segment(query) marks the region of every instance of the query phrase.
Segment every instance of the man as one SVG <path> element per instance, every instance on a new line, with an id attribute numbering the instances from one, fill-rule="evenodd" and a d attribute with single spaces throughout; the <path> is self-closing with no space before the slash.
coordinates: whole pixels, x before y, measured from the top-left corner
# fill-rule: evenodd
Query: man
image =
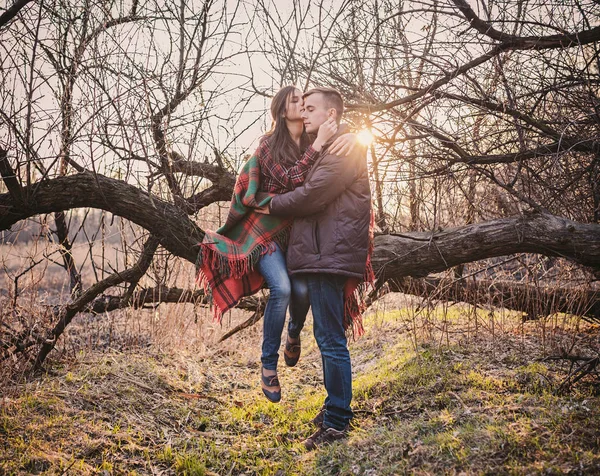
<path id="1" fill-rule="evenodd" d="M 368 249 L 371 201 L 365 150 L 357 147 L 348 158 L 329 153 L 325 146 L 302 186 L 290 192 L 275 196 L 269 204 L 270 214 L 294 217 L 287 254 L 287 265 L 291 276 L 306 280 L 314 321 L 314 334 L 322 355 L 324 382 L 327 393 L 323 413 L 313 420 L 320 428 L 304 442 L 307 449 L 312 449 L 321 444 L 329 443 L 346 437 L 353 414 L 350 406 L 352 395 L 351 364 L 344 327 L 344 287 L 348 279 L 360 279 L 364 276 Z M 316 134 L 320 126 L 333 116 L 339 125 L 343 112 L 343 99 L 337 90 L 323 88 L 311 89 L 303 95 L 304 103 L 303 120 L 308 133 Z M 332 140 L 344 131 L 340 128 Z"/>

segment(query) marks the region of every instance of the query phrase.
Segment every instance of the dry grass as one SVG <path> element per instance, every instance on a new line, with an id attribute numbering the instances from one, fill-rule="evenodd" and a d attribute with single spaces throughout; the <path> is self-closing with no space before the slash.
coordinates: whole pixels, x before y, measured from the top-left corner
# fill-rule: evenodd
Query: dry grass
<path id="1" fill-rule="evenodd" d="M 563 473 L 592 474 L 600 471 L 600 411 L 596 381 L 584 379 L 566 396 L 554 393 L 569 367 L 541 359 L 568 346 L 572 353 L 592 355 L 598 348 L 598 328 L 563 316 L 522 325 L 516 317 L 478 311 L 478 329 L 473 329 L 473 310 L 462 306 L 424 311 L 403 296 L 390 296 L 379 304 L 380 310 L 366 317 L 367 335 L 351 344 L 355 376 L 354 393 L 355 423 L 349 441 L 307 454 L 298 443 L 311 432 L 309 422 L 323 400 L 319 354 L 307 328 L 302 358 L 297 368 L 280 368 L 284 397 L 279 406 L 265 401 L 258 386 L 260 325 L 217 346 L 216 339 L 223 330 L 202 320 L 202 332 L 194 339 L 193 316 L 179 317 L 190 324 L 181 328 L 181 345 L 174 347 L 154 343 L 120 352 L 112 346 L 55 359 L 50 373 L 5 389 L 0 412 L 0 472 L 4 474 L 399 474 L 484 474 Z M 214 334 L 199 346 L 200 334 Z M 192 336 L 193 345 L 185 342 L 186 333 Z"/>

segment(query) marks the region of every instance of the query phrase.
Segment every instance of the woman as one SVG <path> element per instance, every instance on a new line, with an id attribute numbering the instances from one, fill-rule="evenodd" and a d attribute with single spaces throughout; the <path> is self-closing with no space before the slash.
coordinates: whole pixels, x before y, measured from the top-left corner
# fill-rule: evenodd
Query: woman
<path id="1" fill-rule="evenodd" d="M 293 86 L 288 86 L 281 89 L 273 98 L 270 109 L 273 121 L 271 130 L 262 138 L 256 153 L 260 167 L 260 191 L 272 193 L 282 193 L 292 190 L 303 183 L 312 166 L 318 158 L 324 145 L 337 131 L 337 124 L 333 118 L 320 127 L 316 138 L 312 144 L 304 129 L 302 117 L 302 92 Z M 290 321 L 284 354 L 287 365 L 292 366 L 297 363 L 300 353 L 300 334 L 309 306 L 307 289 L 301 280 L 290 280 L 286 269 L 285 253 L 280 244 L 274 243 L 274 251 L 262 255 L 256 266 L 265 280 L 270 291 L 270 295 L 264 313 L 262 350 L 261 385 L 264 394 L 270 401 L 277 402 L 281 397 L 281 389 L 277 376 L 278 353 L 288 305 L 290 306 Z M 333 153 L 350 152 L 357 141 L 355 134 L 345 134 L 337 139 L 328 150 Z"/>

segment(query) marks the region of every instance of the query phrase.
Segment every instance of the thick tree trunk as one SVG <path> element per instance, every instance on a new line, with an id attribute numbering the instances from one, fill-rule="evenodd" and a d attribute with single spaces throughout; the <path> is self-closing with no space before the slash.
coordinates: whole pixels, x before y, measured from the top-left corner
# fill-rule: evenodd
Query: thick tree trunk
<path id="1" fill-rule="evenodd" d="M 24 205 L 19 204 L 9 193 L 0 195 L 0 230 L 6 230 L 19 221 L 43 213 L 51 213 L 76 208 L 95 208 L 104 210 L 125 218 L 145 228 L 158 238 L 161 245 L 173 254 L 195 263 L 198 251 L 197 244 L 202 241 L 204 233 L 187 215 L 181 208 L 152 196 L 125 182 L 96 174 L 81 173 L 47 180 L 19 190 L 21 197 L 30 197 Z"/>
<path id="2" fill-rule="evenodd" d="M 434 272 L 439 272 L 460 264 L 488 258 L 525 252 L 566 258 L 588 267 L 600 269 L 600 224 L 584 224 L 544 213 L 529 212 L 518 216 L 490 221 L 428 233 L 408 233 L 400 235 L 382 235 L 375 238 L 373 265 L 378 277 L 388 280 L 401 278 L 407 276 L 422 277 Z"/>
<path id="3" fill-rule="evenodd" d="M 600 268 L 600 225 L 580 223 L 545 213 L 527 212 L 522 215 L 437 231 L 376 236 L 373 264 L 378 276 L 384 279 L 400 278 L 405 276 L 422 277 L 454 266 L 487 258 L 525 252 L 567 258 L 585 266 Z M 88 173 L 81 173 L 52 179 L 0 195 L 0 230 L 6 230 L 19 221 L 41 213 L 50 213 L 75 208 L 88 207 L 102 209 L 123 217 L 145 228 L 158 238 L 162 246 L 175 255 L 195 263 L 198 245 L 205 233 L 178 207 L 154 197 L 122 181 Z M 14 197 L 32 197 L 24 204 Z"/>
<path id="4" fill-rule="evenodd" d="M 405 276 L 422 277 L 454 266 L 487 258 L 525 252 L 566 258 L 592 268 L 600 269 L 600 225 L 580 223 L 545 213 L 528 212 L 521 215 L 437 231 L 376 236 L 373 264 L 378 277 L 385 279 L 400 278 Z M 123 217 L 145 228 L 158 238 L 162 246 L 175 255 L 195 263 L 198 245 L 205 233 L 178 207 L 154 197 L 122 181 L 88 173 L 74 175 L 48 180 L 31 186 L 0 195 L 0 231 L 5 230 L 19 221 L 41 213 L 50 213 L 75 208 L 88 207 L 102 209 Z M 24 204 L 14 197 L 32 197 Z"/>

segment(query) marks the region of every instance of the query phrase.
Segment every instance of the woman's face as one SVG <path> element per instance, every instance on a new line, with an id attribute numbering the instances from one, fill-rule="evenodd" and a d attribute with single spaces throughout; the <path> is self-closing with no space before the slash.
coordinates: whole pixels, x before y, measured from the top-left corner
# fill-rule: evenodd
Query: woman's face
<path id="1" fill-rule="evenodd" d="M 294 89 L 290 94 L 287 99 L 286 108 L 286 112 L 285 116 L 288 121 L 303 121 L 301 116 L 303 108 L 303 103 L 302 94 L 300 90 Z"/>

